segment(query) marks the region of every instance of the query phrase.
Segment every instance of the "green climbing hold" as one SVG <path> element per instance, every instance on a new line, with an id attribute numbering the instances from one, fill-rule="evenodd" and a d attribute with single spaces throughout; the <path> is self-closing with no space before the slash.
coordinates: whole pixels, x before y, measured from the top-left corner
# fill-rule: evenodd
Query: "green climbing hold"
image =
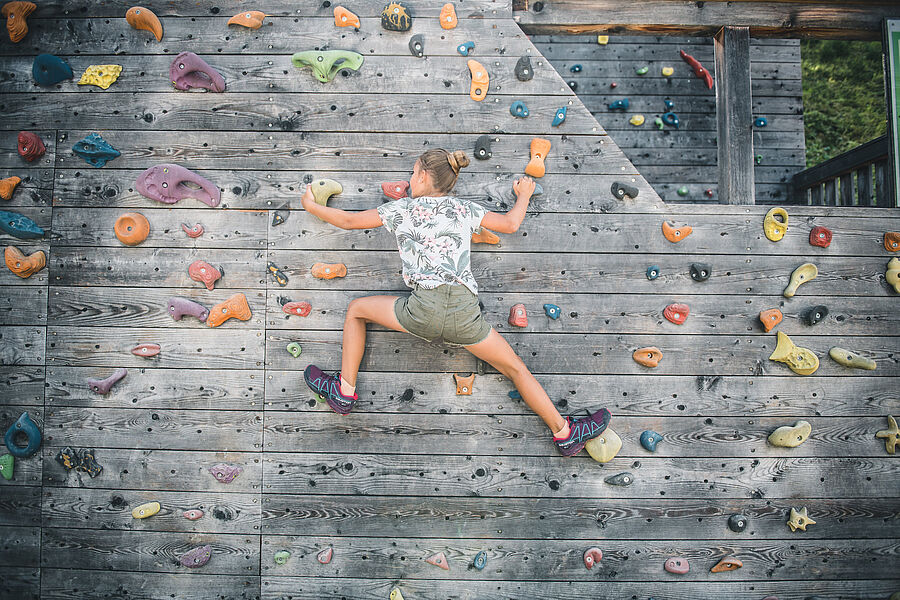
<path id="1" fill-rule="evenodd" d="M 861 356 L 854 352 L 838 347 L 832 347 L 829 352 L 829 356 L 838 363 L 846 367 L 868 370 L 875 370 L 877 366 L 874 360 Z"/>
<path id="2" fill-rule="evenodd" d="M 291 553 L 287 551 L 284 550 L 274 553 L 274 560 L 276 564 L 280 565 L 284 565 L 290 557 Z"/>
<path id="3" fill-rule="evenodd" d="M 644 66 L 640 67 L 635 67 L 635 73 L 638 75 L 643 75 L 647 74 L 649 70 L 649 66 Z"/>
<path id="4" fill-rule="evenodd" d="M 322 51 L 310 50 L 293 54 L 291 58 L 292 64 L 298 68 L 311 67 L 314 75 L 320 82 L 330 82 L 341 69 L 359 70 L 365 60 L 361 54 L 355 52 L 342 50 L 334 50 Z"/>
<path id="5" fill-rule="evenodd" d="M 660 131 L 664 129 L 664 124 L 661 118 L 657 116 L 654 120 L 654 123 Z"/>
<path id="6" fill-rule="evenodd" d="M 678 195 L 683 197 L 687 196 L 689 189 L 685 186 L 680 186 L 676 191 Z"/>
<path id="7" fill-rule="evenodd" d="M 287 351 L 295 358 L 299 357 L 301 353 L 301 347 L 299 343 L 295 342 L 290 342 L 286 347 Z"/>
<path id="8" fill-rule="evenodd" d="M 0 457 L 0 476 L 7 480 L 11 480 L 13 476 L 14 468 L 14 456 L 11 454 L 6 454 Z"/>

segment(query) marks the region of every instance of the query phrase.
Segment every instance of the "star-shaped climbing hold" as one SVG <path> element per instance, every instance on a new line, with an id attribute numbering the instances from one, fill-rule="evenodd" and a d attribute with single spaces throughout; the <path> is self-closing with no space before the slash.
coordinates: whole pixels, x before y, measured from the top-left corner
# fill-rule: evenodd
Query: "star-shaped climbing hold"
<path id="1" fill-rule="evenodd" d="M 888 429 L 880 431 L 876 433 L 876 438 L 885 439 L 885 445 L 887 453 L 893 455 L 895 452 L 898 444 L 900 444 L 900 429 L 894 417 L 889 415 L 888 416 Z"/>
<path id="2" fill-rule="evenodd" d="M 798 530 L 806 531 L 807 525 L 817 524 L 808 515 L 807 507 L 803 507 L 799 512 L 795 508 L 791 508 L 789 519 L 787 523 L 792 532 Z"/>

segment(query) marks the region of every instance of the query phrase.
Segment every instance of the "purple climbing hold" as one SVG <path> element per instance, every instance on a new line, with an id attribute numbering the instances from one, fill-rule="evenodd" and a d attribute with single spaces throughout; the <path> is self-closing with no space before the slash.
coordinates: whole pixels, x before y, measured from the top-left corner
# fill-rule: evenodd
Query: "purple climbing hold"
<path id="1" fill-rule="evenodd" d="M 217 207 L 221 200 L 221 191 L 216 185 L 199 175 L 182 166 L 173 164 L 160 164 L 145 170 L 138 178 L 135 184 L 137 191 L 147 198 L 166 204 L 173 204 L 185 198 L 194 198 L 212 207 Z"/>
<path id="2" fill-rule="evenodd" d="M 224 92 L 226 85 L 222 76 L 208 64 L 195 54 L 191 52 L 182 52 L 176 56 L 169 69 L 169 76 L 176 89 L 183 90 L 188 90 L 192 88 L 199 88 L 206 89 L 212 92 Z"/>
<path id="3" fill-rule="evenodd" d="M 167 310 L 169 314 L 174 320 L 179 321 L 186 315 L 196 317 L 201 321 L 205 322 L 209 315 L 209 310 L 202 305 L 189 299 L 178 297 L 171 297 L 167 306 Z"/>
<path id="4" fill-rule="evenodd" d="M 242 473 L 243 469 L 242 467 L 221 463 L 207 469 L 220 483 L 231 483 L 236 477 Z"/>
<path id="5" fill-rule="evenodd" d="M 179 560 L 180 564 L 186 567 L 195 568 L 204 566 L 211 558 L 211 545 L 205 545 L 193 549 L 184 554 Z"/>
<path id="6" fill-rule="evenodd" d="M 98 379 L 90 378 L 86 380 L 92 392 L 103 395 L 107 394 L 113 385 L 122 379 L 127 375 L 127 369 L 123 368 L 118 368 L 114 373 L 105 379 Z"/>

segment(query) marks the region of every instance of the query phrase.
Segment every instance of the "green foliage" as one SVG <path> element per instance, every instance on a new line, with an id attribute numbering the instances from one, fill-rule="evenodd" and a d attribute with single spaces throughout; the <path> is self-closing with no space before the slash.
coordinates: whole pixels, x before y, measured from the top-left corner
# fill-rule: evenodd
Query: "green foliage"
<path id="1" fill-rule="evenodd" d="M 837 40 L 806 40 L 801 42 L 802 80 L 805 121 L 806 155 L 807 166 L 813 166 L 840 154 L 886 133 L 887 120 L 884 92 L 884 78 L 881 43 Z"/>

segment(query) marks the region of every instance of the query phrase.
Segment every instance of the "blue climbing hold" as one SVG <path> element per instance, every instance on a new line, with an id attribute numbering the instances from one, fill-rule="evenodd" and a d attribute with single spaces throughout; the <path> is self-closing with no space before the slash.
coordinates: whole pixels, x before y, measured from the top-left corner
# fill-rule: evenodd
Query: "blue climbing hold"
<path id="1" fill-rule="evenodd" d="M 648 267 L 646 273 L 647 279 L 652 281 L 658 278 L 660 274 L 660 269 L 657 265 L 653 265 Z"/>
<path id="2" fill-rule="evenodd" d="M 678 130 L 679 124 L 679 119 L 677 115 L 673 112 L 670 111 L 663 114 L 662 117 L 663 122 L 667 125 L 673 126 Z"/>
<path id="3" fill-rule="evenodd" d="M 525 118 L 529 116 L 529 112 L 525 104 L 519 100 L 515 100 L 511 105 L 509 110 L 512 116 L 519 118 Z"/>
<path id="4" fill-rule="evenodd" d="M 42 440 L 41 432 L 37 426 L 31 419 L 27 411 L 21 414 L 17 421 L 10 426 L 5 435 L 4 441 L 10 453 L 17 458 L 25 458 L 30 456 L 37 452 Z M 28 440 L 27 446 L 23 448 L 19 446 L 15 443 L 15 435 L 20 432 L 24 433 Z"/>
<path id="5" fill-rule="evenodd" d="M 556 127 L 562 124 L 566 119 L 567 111 L 567 107 L 564 106 L 556 110 L 555 116 L 551 124 L 552 126 Z"/>
<path id="6" fill-rule="evenodd" d="M 626 98 L 614 101 L 609 104 L 609 110 L 627 110 L 629 107 L 629 100 Z"/>
<path id="7" fill-rule="evenodd" d="M 8 234 L 21 239 L 29 239 L 42 237 L 45 233 L 33 220 L 19 213 L 0 210 L 0 229 Z"/>
<path id="8" fill-rule="evenodd" d="M 574 73 L 578 73 L 582 71 L 582 65 L 580 64 L 575 64 L 570 67 L 570 72 Z"/>
<path id="9" fill-rule="evenodd" d="M 554 304 L 543 304 L 546 315 L 552 319 L 556 320 L 560 317 L 561 311 L 560 307 Z"/>
<path id="10" fill-rule="evenodd" d="M 671 99 L 667 98 L 664 101 L 666 111 L 672 111 L 674 107 L 674 103 Z"/>
<path id="11" fill-rule="evenodd" d="M 754 122 L 754 126 L 758 128 L 766 127 L 768 123 L 766 118 L 764 117 L 757 117 Z"/>
<path id="12" fill-rule="evenodd" d="M 457 47 L 457 51 L 460 55 L 464 56 L 468 56 L 470 51 L 474 49 L 475 45 L 473 41 L 468 41 L 461 44 Z"/>
<path id="13" fill-rule="evenodd" d="M 641 433 L 640 442 L 643 447 L 649 451 L 655 452 L 657 445 L 664 438 L 659 434 L 650 430 L 646 430 Z"/>
<path id="14" fill-rule="evenodd" d="M 518 390 L 512 390 L 507 393 L 510 398 L 515 400 L 522 399 L 521 395 Z"/>
<path id="15" fill-rule="evenodd" d="M 117 151 L 97 133 L 91 133 L 83 139 L 77 142 L 73 146 L 73 152 L 82 158 L 91 165 L 97 168 L 102 167 L 109 161 L 121 155 Z"/>
<path id="16" fill-rule="evenodd" d="M 62 59 L 54 55 L 48 54 L 40 54 L 34 59 L 32 71 L 33 77 L 37 84 L 45 87 L 54 85 L 66 79 L 71 79 L 74 75 L 70 66 Z"/>
<path id="17" fill-rule="evenodd" d="M 473 562 L 474 567 L 479 570 L 483 570 L 486 564 L 487 556 L 485 551 L 480 551 L 476 556 Z"/>

